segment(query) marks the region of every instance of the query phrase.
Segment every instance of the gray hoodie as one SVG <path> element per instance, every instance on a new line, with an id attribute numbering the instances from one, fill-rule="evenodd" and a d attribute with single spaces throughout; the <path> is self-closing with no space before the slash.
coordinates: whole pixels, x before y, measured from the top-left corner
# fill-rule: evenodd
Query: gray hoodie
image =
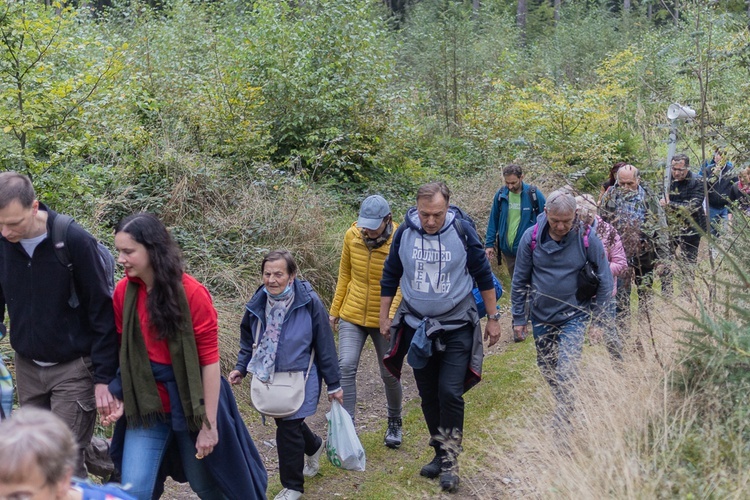
<path id="1" fill-rule="evenodd" d="M 426 234 L 422 228 L 416 209 L 411 208 L 405 218 L 405 223 L 401 225 L 394 236 L 390 254 L 385 263 L 381 285 L 381 296 L 393 296 L 399 284 L 405 302 L 418 322 L 421 318 L 441 316 L 456 308 L 471 292 L 475 276 L 479 290 L 493 289 L 491 270 L 476 232 L 468 221 L 461 219 L 455 220 L 455 213 L 449 209 L 443 227 L 434 235 Z M 463 224 L 466 236 L 466 244 L 454 224 Z"/>
<path id="2" fill-rule="evenodd" d="M 532 253 L 531 244 L 534 227 L 529 228 L 524 234 L 519 244 L 511 292 L 513 324 L 517 326 L 526 324 L 525 305 L 527 294 L 531 295 L 532 303 L 531 310 L 532 322 L 559 325 L 563 324 L 576 317 L 589 314 L 591 301 L 579 302 L 576 298 L 578 272 L 584 265 L 587 258 L 596 265 L 600 281 L 595 300 L 600 307 L 611 297 L 613 281 L 605 251 L 601 242 L 592 230 L 588 236 L 589 245 L 587 253 L 584 244 L 581 224 L 577 223 L 559 243 L 550 238 L 546 214 L 541 214 L 537 220 L 538 229 L 536 237 L 536 246 Z"/>

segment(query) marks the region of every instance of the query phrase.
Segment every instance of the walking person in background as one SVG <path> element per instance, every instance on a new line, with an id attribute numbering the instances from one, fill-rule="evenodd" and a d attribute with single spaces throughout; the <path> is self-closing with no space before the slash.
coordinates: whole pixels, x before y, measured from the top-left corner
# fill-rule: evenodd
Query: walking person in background
<path id="1" fill-rule="evenodd" d="M 51 236 L 58 214 L 37 200 L 35 191 L 28 177 L 15 172 L 2 172 L 0 176 L 0 263 L 0 316 L 4 317 L 6 305 L 11 325 L 10 342 L 14 350 L 18 399 L 21 407 L 28 405 L 51 410 L 69 426 L 78 444 L 77 458 L 73 472 L 76 476 L 87 477 L 83 453 L 93 436 L 97 408 L 104 417 L 116 410 L 116 403 L 107 389 L 117 370 L 117 340 L 108 278 L 101 263 L 95 238 L 74 222 L 69 226 L 65 243 L 73 271 L 59 260 Z M 71 290 L 75 291 L 79 303 L 71 303 Z"/>
<path id="2" fill-rule="evenodd" d="M 733 185 L 729 197 L 731 202 L 743 213 L 747 216 L 750 215 L 750 166 L 740 172 L 738 176 L 738 182 Z"/>
<path id="3" fill-rule="evenodd" d="M 650 310 L 654 272 L 660 259 L 665 259 L 669 255 L 667 226 L 665 216 L 658 199 L 642 184 L 638 169 L 630 164 L 621 167 L 617 173 L 617 183 L 605 193 L 600 204 L 599 213 L 603 219 L 614 227 L 620 236 L 628 261 L 628 270 L 617 278 L 616 306 L 621 338 L 625 341 L 630 331 L 630 298 L 633 280 L 635 280 L 639 302 L 639 310 L 648 314 Z M 635 348 L 642 356 L 645 352 L 639 334 L 635 338 Z"/>
<path id="4" fill-rule="evenodd" d="M 184 270 L 180 249 L 163 224 L 153 214 L 140 213 L 124 218 L 115 229 L 115 244 L 126 275 L 116 286 L 113 298 L 116 328 L 120 336 L 120 374 L 109 387 L 121 403 L 119 413 L 104 421 L 109 424 L 124 413 L 125 421 L 119 421 L 115 434 L 123 442 L 112 445 L 123 453 L 112 457 L 122 472 L 122 483 L 132 485 L 131 494 L 141 500 L 159 496 L 163 488 L 162 466 L 183 473 L 195 493 L 203 499 L 246 498 L 264 498 L 267 479 L 260 457 L 242 421 L 229 385 L 220 375 L 218 335 L 218 316 L 208 290 Z M 166 456 L 177 459 L 175 464 L 165 460 Z"/>
<path id="5" fill-rule="evenodd" d="M 496 257 L 499 265 L 504 260 L 511 280 L 513 276 L 516 255 L 520 239 L 525 231 L 535 223 L 538 215 L 543 212 L 545 204 L 545 198 L 542 192 L 534 186 L 523 182 L 524 177 L 521 165 L 509 164 L 503 170 L 505 186 L 499 189 L 493 198 L 490 216 L 488 222 L 485 241 L 485 254 L 490 261 Z M 494 247 L 498 249 L 497 255 Z"/>
<path id="6" fill-rule="evenodd" d="M 336 400 L 343 405 L 344 393 L 340 385 L 340 375 L 335 344 L 325 307 L 309 283 L 297 278 L 297 265 L 289 251 L 281 250 L 271 252 L 264 257 L 261 266 L 263 284 L 246 305 L 241 327 L 240 349 L 236 366 L 229 376 L 231 384 L 240 384 L 249 371 L 263 382 L 272 381 L 275 372 L 306 371 L 310 365 L 311 356 L 314 356 L 314 369 L 310 369 L 305 386 L 304 402 L 298 412 L 286 418 L 275 418 L 280 480 L 283 488 L 274 500 L 296 500 L 304 493 L 304 477 L 312 477 L 318 474 L 320 457 L 325 447 L 325 441 L 311 430 L 303 420 L 316 413 L 323 379 L 327 385 L 329 401 Z M 257 330 L 257 347 L 254 339 Z"/>
<path id="7" fill-rule="evenodd" d="M 583 346 L 586 325 L 590 318 L 592 298 L 579 297 L 578 274 L 587 261 L 591 262 L 599 280 L 595 295 L 596 310 L 602 310 L 611 299 L 612 277 L 603 245 L 595 234 L 576 219 L 576 201 L 573 196 L 558 190 L 549 195 L 545 211 L 536 224 L 524 233 L 519 246 L 517 265 L 512 284 L 512 308 L 514 329 L 523 332 L 527 327 L 525 304 L 529 295 L 532 301 L 531 318 L 537 354 L 537 363 L 556 400 L 554 429 L 564 437 L 570 427 L 574 401 L 573 393 Z"/>
<path id="8" fill-rule="evenodd" d="M 726 160 L 726 153 L 722 148 L 716 147 L 714 151 L 712 159 L 703 165 L 697 177 L 706 177 L 708 185 L 708 200 L 709 220 L 711 233 L 713 237 L 718 237 L 725 224 L 729 217 L 729 213 L 728 206 L 730 202 L 730 196 L 731 188 L 738 180 L 733 168 L 733 162 Z"/>
<path id="9" fill-rule="evenodd" d="M 670 229 L 669 233 L 671 242 L 672 255 L 677 263 L 681 273 L 685 276 L 685 287 L 691 289 L 693 283 L 697 266 L 698 252 L 701 236 L 701 231 L 706 231 L 706 220 L 704 210 L 704 194 L 703 183 L 689 171 L 689 157 L 684 154 L 675 154 L 671 160 L 671 181 L 668 193 L 660 201 L 661 205 L 665 211 Z M 665 268 L 662 276 L 662 291 L 667 296 L 672 295 L 673 279 L 673 272 L 670 262 L 665 264 Z M 679 249 L 679 258 L 676 254 Z"/>
<path id="10" fill-rule="evenodd" d="M 627 164 L 626 162 L 617 162 L 609 169 L 609 174 L 607 180 L 602 183 L 601 190 L 599 196 L 599 201 L 600 203 L 605 192 L 616 184 L 616 179 L 617 173 L 621 167 Z"/>
<path id="11" fill-rule="evenodd" d="M 590 336 L 592 340 L 597 341 L 603 337 L 608 353 L 612 359 L 618 361 L 622 360 L 622 343 L 616 322 L 616 277 L 626 272 L 628 268 L 627 259 L 620 237 L 615 228 L 603 220 L 597 213 L 597 207 L 592 196 L 588 194 L 575 197 L 579 220 L 594 231 L 604 247 L 610 271 L 613 277 L 613 289 L 610 299 L 606 302 L 601 311 L 593 311 L 592 315 L 594 320 L 590 330 Z"/>
<path id="12" fill-rule="evenodd" d="M 389 203 L 378 194 L 365 199 L 361 205 L 358 219 L 347 231 L 344 237 L 336 289 L 329 315 L 332 329 L 338 325 L 339 337 L 339 364 L 341 371 L 341 385 L 344 392 L 344 407 L 354 419 L 357 399 L 356 378 L 362 350 L 368 337 L 372 338 L 386 395 L 388 418 L 388 425 L 383 444 L 391 448 L 398 448 L 402 442 L 402 389 L 400 381 L 385 369 L 382 360 L 388 349 L 388 342 L 380 333 L 379 326 L 381 278 L 385 259 L 388 255 L 396 226 L 393 222 Z M 388 314 L 392 318 L 401 300 L 401 296 L 398 292 Z"/>

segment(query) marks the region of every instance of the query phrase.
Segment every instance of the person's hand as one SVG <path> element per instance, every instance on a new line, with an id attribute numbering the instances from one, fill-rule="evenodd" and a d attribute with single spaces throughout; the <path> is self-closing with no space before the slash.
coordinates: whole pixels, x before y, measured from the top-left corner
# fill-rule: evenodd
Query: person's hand
<path id="1" fill-rule="evenodd" d="M 385 318 L 380 318 L 380 332 L 382 336 L 386 339 L 386 341 L 390 342 L 390 331 L 392 323 L 392 319 L 387 317 Z"/>
<path id="2" fill-rule="evenodd" d="M 666 198 L 662 198 L 659 200 L 661 207 L 664 207 L 668 205 L 669 204 L 669 200 L 667 196 Z"/>
<path id="3" fill-rule="evenodd" d="M 527 334 L 527 325 L 518 325 L 513 327 L 514 342 L 521 342 L 525 341 Z"/>
<path id="4" fill-rule="evenodd" d="M 340 389 L 332 394 L 328 394 L 328 399 L 330 403 L 334 400 L 338 401 L 343 407 L 343 393 L 344 395 L 343 389 L 340 388 Z"/>
<path id="5" fill-rule="evenodd" d="M 228 377 L 228 381 L 229 381 L 231 385 L 237 385 L 241 383 L 244 378 L 244 375 L 238 370 L 233 370 L 229 373 Z"/>
<path id="6" fill-rule="evenodd" d="M 488 347 L 490 347 L 497 343 L 501 335 L 501 330 L 499 321 L 490 319 L 488 319 L 485 328 L 484 340 L 489 340 Z"/>
<path id="7" fill-rule="evenodd" d="M 108 426 L 114 424 L 124 413 L 124 406 L 123 402 L 114 397 L 114 409 L 106 416 L 101 417 L 100 421 L 103 426 Z"/>
<path id="8" fill-rule="evenodd" d="M 602 341 L 603 335 L 603 331 L 601 327 L 592 325 L 589 331 L 589 336 L 591 344 L 597 344 Z"/>
<path id="9" fill-rule="evenodd" d="M 115 399 L 110 392 L 107 384 L 95 384 L 95 398 L 98 412 L 103 417 L 108 416 L 111 412 L 115 410 Z"/>
<path id="10" fill-rule="evenodd" d="M 218 442 L 219 439 L 215 421 L 209 428 L 206 422 L 204 423 L 196 439 L 196 458 L 201 459 L 210 454 Z"/>
<path id="11" fill-rule="evenodd" d="M 491 263 L 495 257 L 495 252 L 494 248 L 485 248 L 485 253 L 487 258 Z"/>
<path id="12" fill-rule="evenodd" d="M 340 318 L 329 315 L 329 322 L 332 330 L 335 330 L 339 322 L 339 319 Z"/>

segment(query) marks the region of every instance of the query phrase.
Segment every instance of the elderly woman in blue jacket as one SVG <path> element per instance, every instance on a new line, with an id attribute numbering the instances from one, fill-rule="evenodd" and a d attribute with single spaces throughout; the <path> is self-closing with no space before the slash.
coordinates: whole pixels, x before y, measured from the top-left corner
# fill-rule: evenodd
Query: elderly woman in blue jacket
<path id="1" fill-rule="evenodd" d="M 340 386 L 340 374 L 335 343 L 329 323 L 327 310 L 308 282 L 296 278 L 297 266 L 288 250 L 272 251 L 263 259 L 261 267 L 263 284 L 247 304 L 241 327 L 240 351 L 235 369 L 228 375 L 231 384 L 239 384 L 249 371 L 262 380 L 267 379 L 272 372 L 307 371 L 313 350 L 315 369 L 311 369 L 306 385 L 304 402 L 297 413 L 289 417 L 275 419 L 280 479 L 284 488 L 274 499 L 298 499 L 304 491 L 304 477 L 312 477 L 318 473 L 320 456 L 324 448 L 324 441 L 305 424 L 304 419 L 316 413 L 321 387 L 321 378 L 327 383 L 329 401 L 336 400 L 343 405 L 343 391 Z M 253 357 L 254 333 L 260 325 L 257 354 Z"/>

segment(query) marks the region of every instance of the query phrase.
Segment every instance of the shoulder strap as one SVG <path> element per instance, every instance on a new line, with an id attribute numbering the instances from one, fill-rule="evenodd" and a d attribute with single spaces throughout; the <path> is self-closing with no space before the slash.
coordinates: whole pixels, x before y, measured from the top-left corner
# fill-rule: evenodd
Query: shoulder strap
<path id="1" fill-rule="evenodd" d="M 73 221 L 73 218 L 69 216 L 61 214 L 57 214 L 53 222 L 51 232 L 51 236 L 56 256 L 60 262 L 72 272 L 72 263 L 69 250 L 67 246 L 67 237 L 68 229 Z"/>
<path id="2" fill-rule="evenodd" d="M 465 251 L 468 252 L 468 237 L 462 223 L 460 218 L 454 218 L 453 223 L 454 227 L 455 227 L 457 232 L 461 238 L 464 246 Z"/>
<path id="3" fill-rule="evenodd" d="M 540 214 L 539 203 L 537 193 L 537 187 L 534 185 L 530 185 L 529 190 L 529 194 L 531 201 L 532 208 L 532 212 L 539 216 L 539 212 Z"/>
<path id="4" fill-rule="evenodd" d="M 52 224 L 51 235 L 55 254 L 60 263 L 70 271 L 70 296 L 68 302 L 71 308 L 77 308 L 80 304 L 75 288 L 73 263 L 67 243 L 67 236 L 69 227 L 74 221 L 72 217 L 61 214 L 57 214 Z"/>
<path id="5" fill-rule="evenodd" d="M 255 332 L 253 348 L 254 354 L 258 345 L 258 341 L 260 334 L 261 322 L 259 317 L 258 320 Z M 313 363 L 315 355 L 315 351 L 314 347 L 311 351 L 310 359 L 305 377 L 305 383 L 309 376 Z"/>
<path id="6" fill-rule="evenodd" d="M 532 254 L 535 249 L 537 241 L 538 229 L 538 223 L 535 223 L 533 227 L 531 240 L 530 245 L 530 247 L 532 252 Z"/>
<path id="7" fill-rule="evenodd" d="M 583 235 L 584 250 L 584 256 L 585 260 L 589 261 L 590 260 L 588 255 L 589 245 L 589 235 L 591 230 L 591 226 L 586 224 L 586 228 Z"/>

